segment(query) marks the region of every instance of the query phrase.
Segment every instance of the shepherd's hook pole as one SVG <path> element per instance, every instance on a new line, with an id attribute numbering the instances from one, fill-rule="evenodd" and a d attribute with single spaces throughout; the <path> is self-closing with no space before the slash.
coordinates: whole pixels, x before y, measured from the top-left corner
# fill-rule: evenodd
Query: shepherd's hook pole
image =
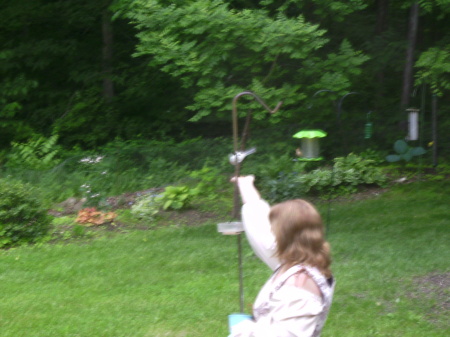
<path id="1" fill-rule="evenodd" d="M 250 95 L 254 97 L 264 108 L 272 114 L 278 111 L 283 102 L 279 102 L 276 107 L 272 110 L 261 98 L 254 93 L 249 91 L 245 91 L 238 94 L 233 98 L 232 105 L 232 115 L 233 135 L 233 139 L 234 151 L 235 153 L 239 151 L 238 129 L 238 123 L 237 102 L 239 98 L 245 95 Z M 239 208 L 239 191 L 237 185 L 235 185 L 234 199 L 234 203 L 232 217 L 237 220 Z M 237 163 L 235 166 L 235 172 L 234 176 L 237 178 L 239 176 L 241 163 Z"/>
<path id="2" fill-rule="evenodd" d="M 245 91 L 238 94 L 233 98 L 232 105 L 232 117 L 233 135 L 233 139 L 234 155 L 239 151 L 238 128 L 237 102 L 240 97 L 246 95 L 250 95 L 254 97 L 262 106 L 272 114 L 278 111 L 283 102 L 279 102 L 273 110 L 269 108 L 266 104 L 262 99 L 252 92 L 248 91 Z M 240 307 L 240 312 L 244 313 L 244 301 L 243 280 L 242 257 L 242 246 L 241 233 L 237 234 L 238 256 L 239 287 Z M 239 210 L 239 191 L 236 180 L 234 190 L 233 210 L 232 215 L 233 219 L 237 219 Z M 234 175 L 237 179 L 240 173 L 241 162 L 237 161 L 235 165 L 235 171 Z"/>

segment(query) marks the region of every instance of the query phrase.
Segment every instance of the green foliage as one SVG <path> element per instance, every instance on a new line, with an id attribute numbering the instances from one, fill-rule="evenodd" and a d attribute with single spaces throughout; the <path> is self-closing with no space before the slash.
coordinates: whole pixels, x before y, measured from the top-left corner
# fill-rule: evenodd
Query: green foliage
<path id="1" fill-rule="evenodd" d="M 321 68 L 328 69 L 339 69 L 340 71 L 335 73 L 329 72 L 324 72 L 315 85 L 318 88 L 333 88 L 334 91 L 343 91 L 351 86 L 351 76 L 359 76 L 362 72 L 360 66 L 371 58 L 359 51 L 355 51 L 348 40 L 344 39 L 341 44 L 337 53 L 329 53 L 326 60 L 321 64 Z M 313 60 L 309 60 L 306 62 L 310 62 Z"/>
<path id="2" fill-rule="evenodd" d="M 84 151 L 76 150 L 70 151 L 58 150 L 59 164 L 47 170 L 36 170 L 24 165 L 20 160 L 15 160 L 16 166 L 1 167 L 4 175 L 11 175 L 18 179 L 31 184 L 40 188 L 46 200 L 54 202 L 61 202 L 71 197 L 86 198 L 86 206 L 91 206 L 103 209 L 108 209 L 109 205 L 108 197 L 121 195 L 128 192 L 141 191 L 173 184 L 184 179 L 191 184 L 201 183 L 202 177 L 188 179 L 191 171 L 200 170 L 206 161 L 212 173 L 203 177 L 212 184 L 214 173 L 222 168 L 225 161 L 230 142 L 223 139 L 193 139 L 185 142 L 165 141 L 148 141 L 144 140 L 132 141 L 116 140 L 95 151 Z M 208 184 L 203 184 L 206 189 Z"/>
<path id="3" fill-rule="evenodd" d="M 204 197 L 209 200 L 216 200 L 219 196 L 219 191 L 221 191 L 226 183 L 227 183 L 225 177 L 218 168 L 213 167 L 205 165 L 204 167 L 199 170 L 195 170 L 190 173 L 189 176 L 194 181 L 194 185 L 192 189 L 193 195 L 200 197 Z"/>
<path id="4" fill-rule="evenodd" d="M 195 191 L 187 186 L 169 186 L 165 188 L 165 191 L 161 195 L 161 197 L 157 199 L 159 204 L 161 205 L 164 210 L 179 210 L 188 207 L 196 193 Z"/>
<path id="5" fill-rule="evenodd" d="M 160 204 L 158 201 L 159 196 L 156 196 L 152 194 L 145 194 L 138 198 L 131 208 L 131 214 L 137 218 L 145 221 L 150 223 L 154 222 L 158 213 L 160 209 Z"/>
<path id="6" fill-rule="evenodd" d="M 292 172 L 302 172 L 306 170 L 308 165 L 307 163 L 299 161 L 293 161 L 292 156 L 287 153 L 283 154 L 270 154 L 266 156 L 260 161 L 255 165 L 255 171 L 257 172 L 258 180 L 263 179 L 272 179 L 277 178 L 280 174 L 288 174 Z"/>
<path id="7" fill-rule="evenodd" d="M 86 90 L 78 90 L 73 93 L 64 114 L 64 118 L 59 119 L 53 123 L 55 129 L 61 136 L 61 142 L 67 145 L 74 144 L 81 145 L 87 148 L 94 148 L 106 143 L 114 136 L 111 132 L 120 122 L 118 119 L 117 112 L 114 107 L 106 103 L 101 94 L 100 88 L 91 88 Z"/>
<path id="8" fill-rule="evenodd" d="M 326 167 L 317 168 L 309 172 L 298 172 L 280 173 L 276 179 L 272 179 L 266 182 L 264 189 L 268 191 L 269 197 L 274 201 L 280 201 L 288 199 L 298 198 L 306 195 L 317 196 L 324 198 L 346 195 L 357 192 L 359 187 L 372 185 L 377 186 L 385 186 L 387 179 L 381 168 L 376 167 L 376 163 L 372 160 L 363 158 L 352 153 L 345 157 L 339 157 L 334 159 L 334 164 L 332 168 Z"/>
<path id="9" fill-rule="evenodd" d="M 217 112 L 222 117 L 229 113 L 231 98 L 241 91 L 250 90 L 263 97 L 271 105 L 275 105 L 282 97 L 284 114 L 274 117 L 273 121 L 291 116 L 293 110 L 305 96 L 302 84 L 323 77 L 317 85 L 330 85 L 338 91 L 349 87 L 351 76 L 359 71 L 359 67 L 367 58 L 354 51 L 348 41 L 343 42 L 339 51 L 326 59 L 314 55 L 329 41 L 324 37 L 325 31 L 314 24 L 309 23 L 301 16 L 289 18 L 280 12 L 273 18 L 265 10 L 232 10 L 227 2 L 218 0 L 203 0 L 175 3 L 169 6 L 163 1 L 139 1 L 125 2 L 120 11 L 137 26 L 139 42 L 135 56 L 152 55 L 151 66 L 160 68 L 172 76 L 181 80 L 184 87 L 192 89 L 194 102 L 186 108 L 196 113 L 190 120 L 195 121 Z M 252 102 L 247 107 L 255 108 L 254 115 L 255 119 L 262 119 L 264 115 L 259 105 Z"/>
<path id="10" fill-rule="evenodd" d="M 3 82 L 0 82 L 0 116 L 2 116 L 2 120 L 0 124 L 0 127 L 6 127 L 11 125 L 4 121 L 13 118 L 22 108 L 20 101 L 21 100 L 26 97 L 29 91 L 37 87 L 37 82 L 32 80 L 26 79 L 23 74 L 20 74 L 11 79 L 3 79 Z M 5 51 L 0 51 L 0 62 L 5 62 L 12 54 Z"/>
<path id="11" fill-rule="evenodd" d="M 260 0 L 261 5 L 270 7 L 274 6 L 278 12 L 284 12 L 289 13 L 294 8 L 298 8 L 302 13 L 312 9 L 315 16 L 325 18 L 325 17 L 332 22 L 341 22 L 350 14 L 365 9 L 368 5 L 362 0 L 333 1 L 325 0 L 315 0 L 311 2 L 307 1 L 285 0 L 287 1 L 269 0 Z"/>
<path id="12" fill-rule="evenodd" d="M 372 160 L 374 165 L 379 165 L 385 162 L 384 156 L 383 152 L 372 149 L 369 148 L 359 153 L 359 156 L 363 158 L 363 159 L 367 159 Z"/>
<path id="13" fill-rule="evenodd" d="M 396 154 L 387 156 L 386 159 L 389 162 L 396 162 L 402 160 L 408 162 L 413 158 L 413 157 L 422 155 L 426 153 L 425 149 L 421 147 L 411 147 L 403 140 L 397 140 L 394 144 L 394 150 L 398 153 Z"/>
<path id="14" fill-rule="evenodd" d="M 28 137 L 33 133 L 31 128 L 27 125 L 27 121 L 20 117 L 23 109 L 24 102 L 27 98 L 30 92 L 38 85 L 37 81 L 27 78 L 27 75 L 14 73 L 14 74 L 9 75 L 2 72 L 2 66 L 0 65 L 0 77 L 3 77 L 0 81 L 0 146 L 7 146 L 13 138 L 22 140 Z M 0 50 L 0 64 L 5 64 L 12 60 L 15 54 L 8 50 Z"/>
<path id="15" fill-rule="evenodd" d="M 36 242 L 47 234 L 50 223 L 50 219 L 37 191 L 30 186 L 19 182 L 3 178 L 0 181 L 0 248 L 2 247 Z"/>
<path id="16" fill-rule="evenodd" d="M 37 136 L 25 143 L 12 142 L 12 150 L 8 157 L 7 167 L 20 167 L 28 169 L 41 170 L 52 168 L 57 165 L 59 161 L 57 158 L 59 150 L 59 146 L 57 145 L 58 135 L 56 134 L 48 138 L 41 136 Z"/>
<path id="17" fill-rule="evenodd" d="M 450 90 L 450 42 L 443 47 L 444 48 L 435 47 L 428 49 L 421 54 L 415 65 L 415 67 L 419 70 L 416 76 L 416 84 L 425 83 L 430 85 L 433 92 L 438 96 L 442 96 L 444 92 Z"/>
<path id="18" fill-rule="evenodd" d="M 343 119 L 349 130 L 356 130 L 358 116 L 366 109 L 376 110 L 374 143 L 389 142 L 402 115 L 392 112 L 398 105 L 398 90 L 402 80 L 406 42 L 410 1 L 369 2 L 361 0 L 254 1 L 234 0 L 197 0 L 193 1 L 143 0 L 119 0 L 110 2 L 117 14 L 110 24 L 114 32 L 113 63 L 108 63 L 99 47 L 109 43 L 102 40 L 100 20 L 106 9 L 103 1 L 59 1 L 24 0 L 4 2 L 0 16 L 0 76 L 0 150 L 8 148 L 12 142 L 25 143 L 33 134 L 48 135 L 55 131 L 60 135 L 59 144 L 67 148 L 77 145 L 90 150 L 97 149 L 115 138 L 164 140 L 171 136 L 179 140 L 192 135 L 222 135 L 228 133 L 220 122 L 229 121 L 230 99 L 243 90 L 253 90 L 272 106 L 282 99 L 285 103 L 279 113 L 268 120 L 259 105 L 242 98 L 238 112 L 245 113 L 248 107 L 254 108 L 255 121 L 265 126 L 282 120 L 298 122 L 331 130 L 333 105 L 346 92 L 356 90 L 363 95 L 345 101 Z M 415 52 L 419 57 L 415 68 L 417 83 L 425 83 L 434 93 L 443 97 L 448 89 L 449 34 L 447 29 L 450 12 L 447 0 L 420 0 L 421 20 L 428 24 L 417 43 Z M 439 134 L 446 132 L 448 103 L 444 98 L 439 104 Z M 113 100 L 105 100 L 102 85 L 106 72 L 114 85 Z M 308 112 L 309 98 L 320 89 L 332 89 L 336 94 L 315 98 L 314 110 Z M 438 143 L 440 153 L 450 147 L 444 139 Z M 206 123 L 194 125 L 183 121 L 200 119 Z M 430 122 L 426 120 L 425 131 Z"/>
<path id="19" fill-rule="evenodd" d="M 335 180 L 334 184 L 339 184 L 346 182 L 354 185 L 365 184 L 369 185 L 371 184 L 382 185 L 386 182 L 386 178 L 381 169 L 376 167 L 376 162 L 371 159 L 365 159 L 355 154 L 351 153 L 348 156 L 335 158 L 334 161 Z"/>

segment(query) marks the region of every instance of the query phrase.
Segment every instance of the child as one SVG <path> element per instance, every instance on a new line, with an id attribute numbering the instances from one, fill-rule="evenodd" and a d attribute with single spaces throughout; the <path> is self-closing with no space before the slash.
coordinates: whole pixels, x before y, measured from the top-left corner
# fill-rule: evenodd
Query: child
<path id="1" fill-rule="evenodd" d="M 246 320 L 232 327 L 231 337 L 319 337 L 331 304 L 334 287 L 334 282 L 330 268 L 331 262 L 328 243 L 324 240 L 324 231 L 321 218 L 316 209 L 309 203 L 300 199 L 286 201 L 270 207 L 266 201 L 262 200 L 259 193 L 255 187 L 253 176 L 244 176 L 231 179 L 238 185 L 243 203 L 242 216 L 246 236 L 256 255 L 271 268 L 274 272 L 260 291 L 254 304 L 253 312 L 254 320 Z"/>

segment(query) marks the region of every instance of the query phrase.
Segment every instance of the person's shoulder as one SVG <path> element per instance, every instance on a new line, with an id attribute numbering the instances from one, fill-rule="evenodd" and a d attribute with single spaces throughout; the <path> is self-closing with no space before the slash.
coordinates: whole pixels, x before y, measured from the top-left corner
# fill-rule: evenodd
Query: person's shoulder
<path id="1" fill-rule="evenodd" d="M 319 287 L 313 279 L 306 272 L 302 271 L 303 272 L 296 273 L 287 279 L 285 284 L 286 286 L 290 286 L 295 288 L 305 290 L 321 298 L 322 294 L 322 293 Z"/>

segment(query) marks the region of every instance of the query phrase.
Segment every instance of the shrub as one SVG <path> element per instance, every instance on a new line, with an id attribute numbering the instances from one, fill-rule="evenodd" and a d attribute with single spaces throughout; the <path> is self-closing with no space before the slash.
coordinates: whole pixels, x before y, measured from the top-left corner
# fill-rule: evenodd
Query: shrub
<path id="1" fill-rule="evenodd" d="M 219 170 L 219 169 L 204 165 L 202 169 L 193 171 L 189 174 L 189 178 L 193 181 L 194 185 L 192 188 L 192 193 L 196 196 L 203 197 L 208 200 L 217 200 L 220 196 L 220 192 L 228 183 L 226 177 Z"/>
<path id="2" fill-rule="evenodd" d="M 150 222 L 155 220 L 160 208 L 160 206 L 156 199 L 159 197 L 152 194 L 145 194 L 137 199 L 135 203 L 131 208 L 131 214 L 137 218 L 141 220 L 150 221 Z"/>
<path id="3" fill-rule="evenodd" d="M 387 179 L 381 168 L 375 166 L 375 161 L 368 159 L 364 159 L 357 155 L 351 153 L 346 157 L 341 157 L 335 158 L 333 167 L 322 167 L 306 173 L 299 173 L 291 172 L 287 174 L 281 174 L 275 179 L 269 180 L 265 187 L 268 191 L 268 194 L 273 201 L 278 201 L 295 198 L 299 198 L 303 195 L 309 195 L 325 197 L 335 197 L 341 195 L 345 195 L 357 192 L 358 187 L 365 185 L 373 185 L 384 186 Z"/>
<path id="4" fill-rule="evenodd" d="M 10 246 L 30 242 L 35 242 L 47 234 L 50 226 L 50 218 L 47 214 L 47 211 L 43 205 L 37 191 L 29 185 L 14 181 L 9 181 L 5 179 L 0 179 L 0 247 Z"/>
<path id="5" fill-rule="evenodd" d="M 55 166 L 60 161 L 56 158 L 60 149 L 57 144 L 58 136 L 56 134 L 48 138 L 41 136 L 36 136 L 28 141 L 27 143 L 20 143 L 12 142 L 12 148 L 7 165 L 11 167 L 20 167 L 29 169 L 42 170 L 48 169 Z"/>
<path id="6" fill-rule="evenodd" d="M 173 210 L 179 210 L 185 208 L 187 208 L 190 204 L 195 194 L 196 196 L 196 191 L 192 189 L 187 186 L 167 186 L 164 192 L 158 200 L 158 201 L 164 210 L 172 209 Z"/>

